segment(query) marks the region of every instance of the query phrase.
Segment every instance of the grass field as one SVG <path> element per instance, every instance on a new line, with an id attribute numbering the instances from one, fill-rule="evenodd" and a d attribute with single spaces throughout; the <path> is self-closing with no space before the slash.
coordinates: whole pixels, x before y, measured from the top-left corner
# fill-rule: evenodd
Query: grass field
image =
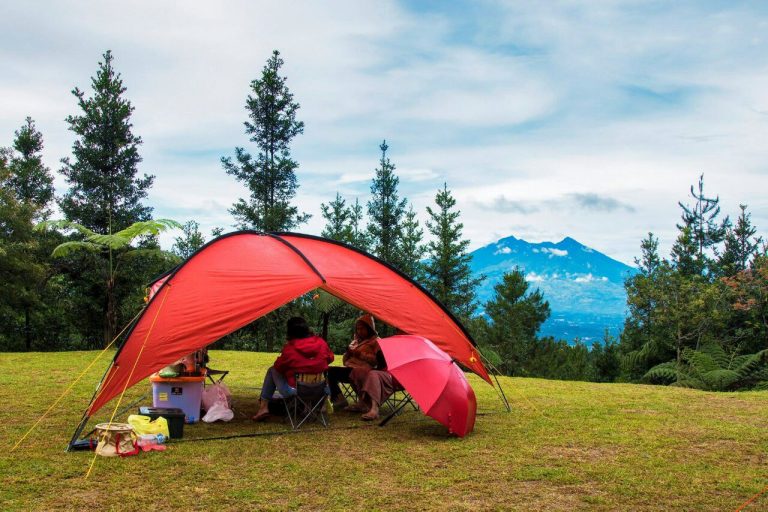
<path id="1" fill-rule="evenodd" d="M 186 425 L 184 441 L 171 443 L 168 450 L 123 459 L 97 458 L 89 479 L 84 479 L 94 454 L 63 451 L 112 354 L 106 354 L 14 453 L 9 450 L 95 356 L 96 352 L 0 354 L 0 437 L 2 441 L 0 503 L 1 510 L 250 510 L 254 509 L 493 510 L 657 510 L 734 511 L 768 485 L 768 392 L 715 394 L 674 388 L 502 378 L 513 412 L 506 413 L 493 388 L 473 376 L 471 381 L 479 400 L 475 431 L 464 439 L 449 437 L 444 427 L 416 412 L 405 413 L 383 428 L 364 423 L 351 413 L 334 413 L 329 429 L 285 434 L 286 425 L 278 421 L 256 425 L 247 418 L 256 411 L 256 388 L 275 355 L 231 352 L 211 352 L 211 367 L 231 369 L 226 380 L 233 392 L 236 418 L 228 424 Z M 123 403 L 130 403 L 151 390 L 147 380 L 128 391 Z M 744 511 L 768 510 L 768 494 L 755 498 Z M 202 438 L 247 433 L 275 434 L 224 440 L 195 440 Z M 100 412 L 92 424 L 109 419 L 114 403 Z M 151 394 L 141 403 L 151 406 Z"/>

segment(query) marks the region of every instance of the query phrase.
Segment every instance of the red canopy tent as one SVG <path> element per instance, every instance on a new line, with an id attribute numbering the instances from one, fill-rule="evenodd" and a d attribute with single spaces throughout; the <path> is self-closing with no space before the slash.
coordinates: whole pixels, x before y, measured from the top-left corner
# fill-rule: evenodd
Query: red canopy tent
<path id="1" fill-rule="evenodd" d="M 384 262 L 344 244 L 314 236 L 290 233 L 269 234 L 243 231 L 225 235 L 210 242 L 167 276 L 154 283 L 150 302 L 129 332 L 86 412 L 81 427 L 97 411 L 125 389 L 180 358 L 217 340 L 309 291 L 320 288 L 408 334 L 418 334 L 431 340 L 458 362 L 492 384 L 472 339 L 460 323 L 423 288 Z"/>

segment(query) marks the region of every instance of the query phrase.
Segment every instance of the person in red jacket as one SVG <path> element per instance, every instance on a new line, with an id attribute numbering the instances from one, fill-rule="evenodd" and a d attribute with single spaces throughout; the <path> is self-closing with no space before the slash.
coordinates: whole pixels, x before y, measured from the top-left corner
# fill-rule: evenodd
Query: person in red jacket
<path id="1" fill-rule="evenodd" d="M 324 339 L 311 333 L 306 321 L 300 317 L 292 317 L 287 322 L 287 340 L 280 355 L 266 373 L 263 384 L 260 399 L 260 406 L 257 414 L 251 418 L 255 421 L 262 421 L 269 416 L 268 404 L 276 389 L 283 396 L 291 396 L 296 394 L 295 373 L 321 373 L 327 370 L 329 363 L 333 361 L 334 355 Z"/>

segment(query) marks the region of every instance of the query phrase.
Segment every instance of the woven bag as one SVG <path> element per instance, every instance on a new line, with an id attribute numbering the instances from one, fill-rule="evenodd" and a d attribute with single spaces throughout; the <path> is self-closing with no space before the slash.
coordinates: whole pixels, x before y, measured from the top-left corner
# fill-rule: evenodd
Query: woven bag
<path id="1" fill-rule="evenodd" d="M 98 455 L 111 457 L 116 456 L 126 456 L 138 454 L 139 450 L 136 442 L 136 436 L 131 425 L 122 423 L 102 423 L 96 425 L 95 429 L 97 434 L 98 444 L 95 451 Z"/>

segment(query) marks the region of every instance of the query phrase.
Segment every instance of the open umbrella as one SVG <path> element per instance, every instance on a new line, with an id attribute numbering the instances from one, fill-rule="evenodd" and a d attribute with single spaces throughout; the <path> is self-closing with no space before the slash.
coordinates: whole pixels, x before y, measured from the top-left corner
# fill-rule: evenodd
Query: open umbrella
<path id="1" fill-rule="evenodd" d="M 450 433 L 462 437 L 473 430 L 476 412 L 476 397 L 463 372 L 447 354 L 426 338 L 413 335 L 399 335 L 386 338 L 380 340 L 380 346 L 387 362 L 387 369 L 410 394 L 424 413 L 448 427 Z"/>

